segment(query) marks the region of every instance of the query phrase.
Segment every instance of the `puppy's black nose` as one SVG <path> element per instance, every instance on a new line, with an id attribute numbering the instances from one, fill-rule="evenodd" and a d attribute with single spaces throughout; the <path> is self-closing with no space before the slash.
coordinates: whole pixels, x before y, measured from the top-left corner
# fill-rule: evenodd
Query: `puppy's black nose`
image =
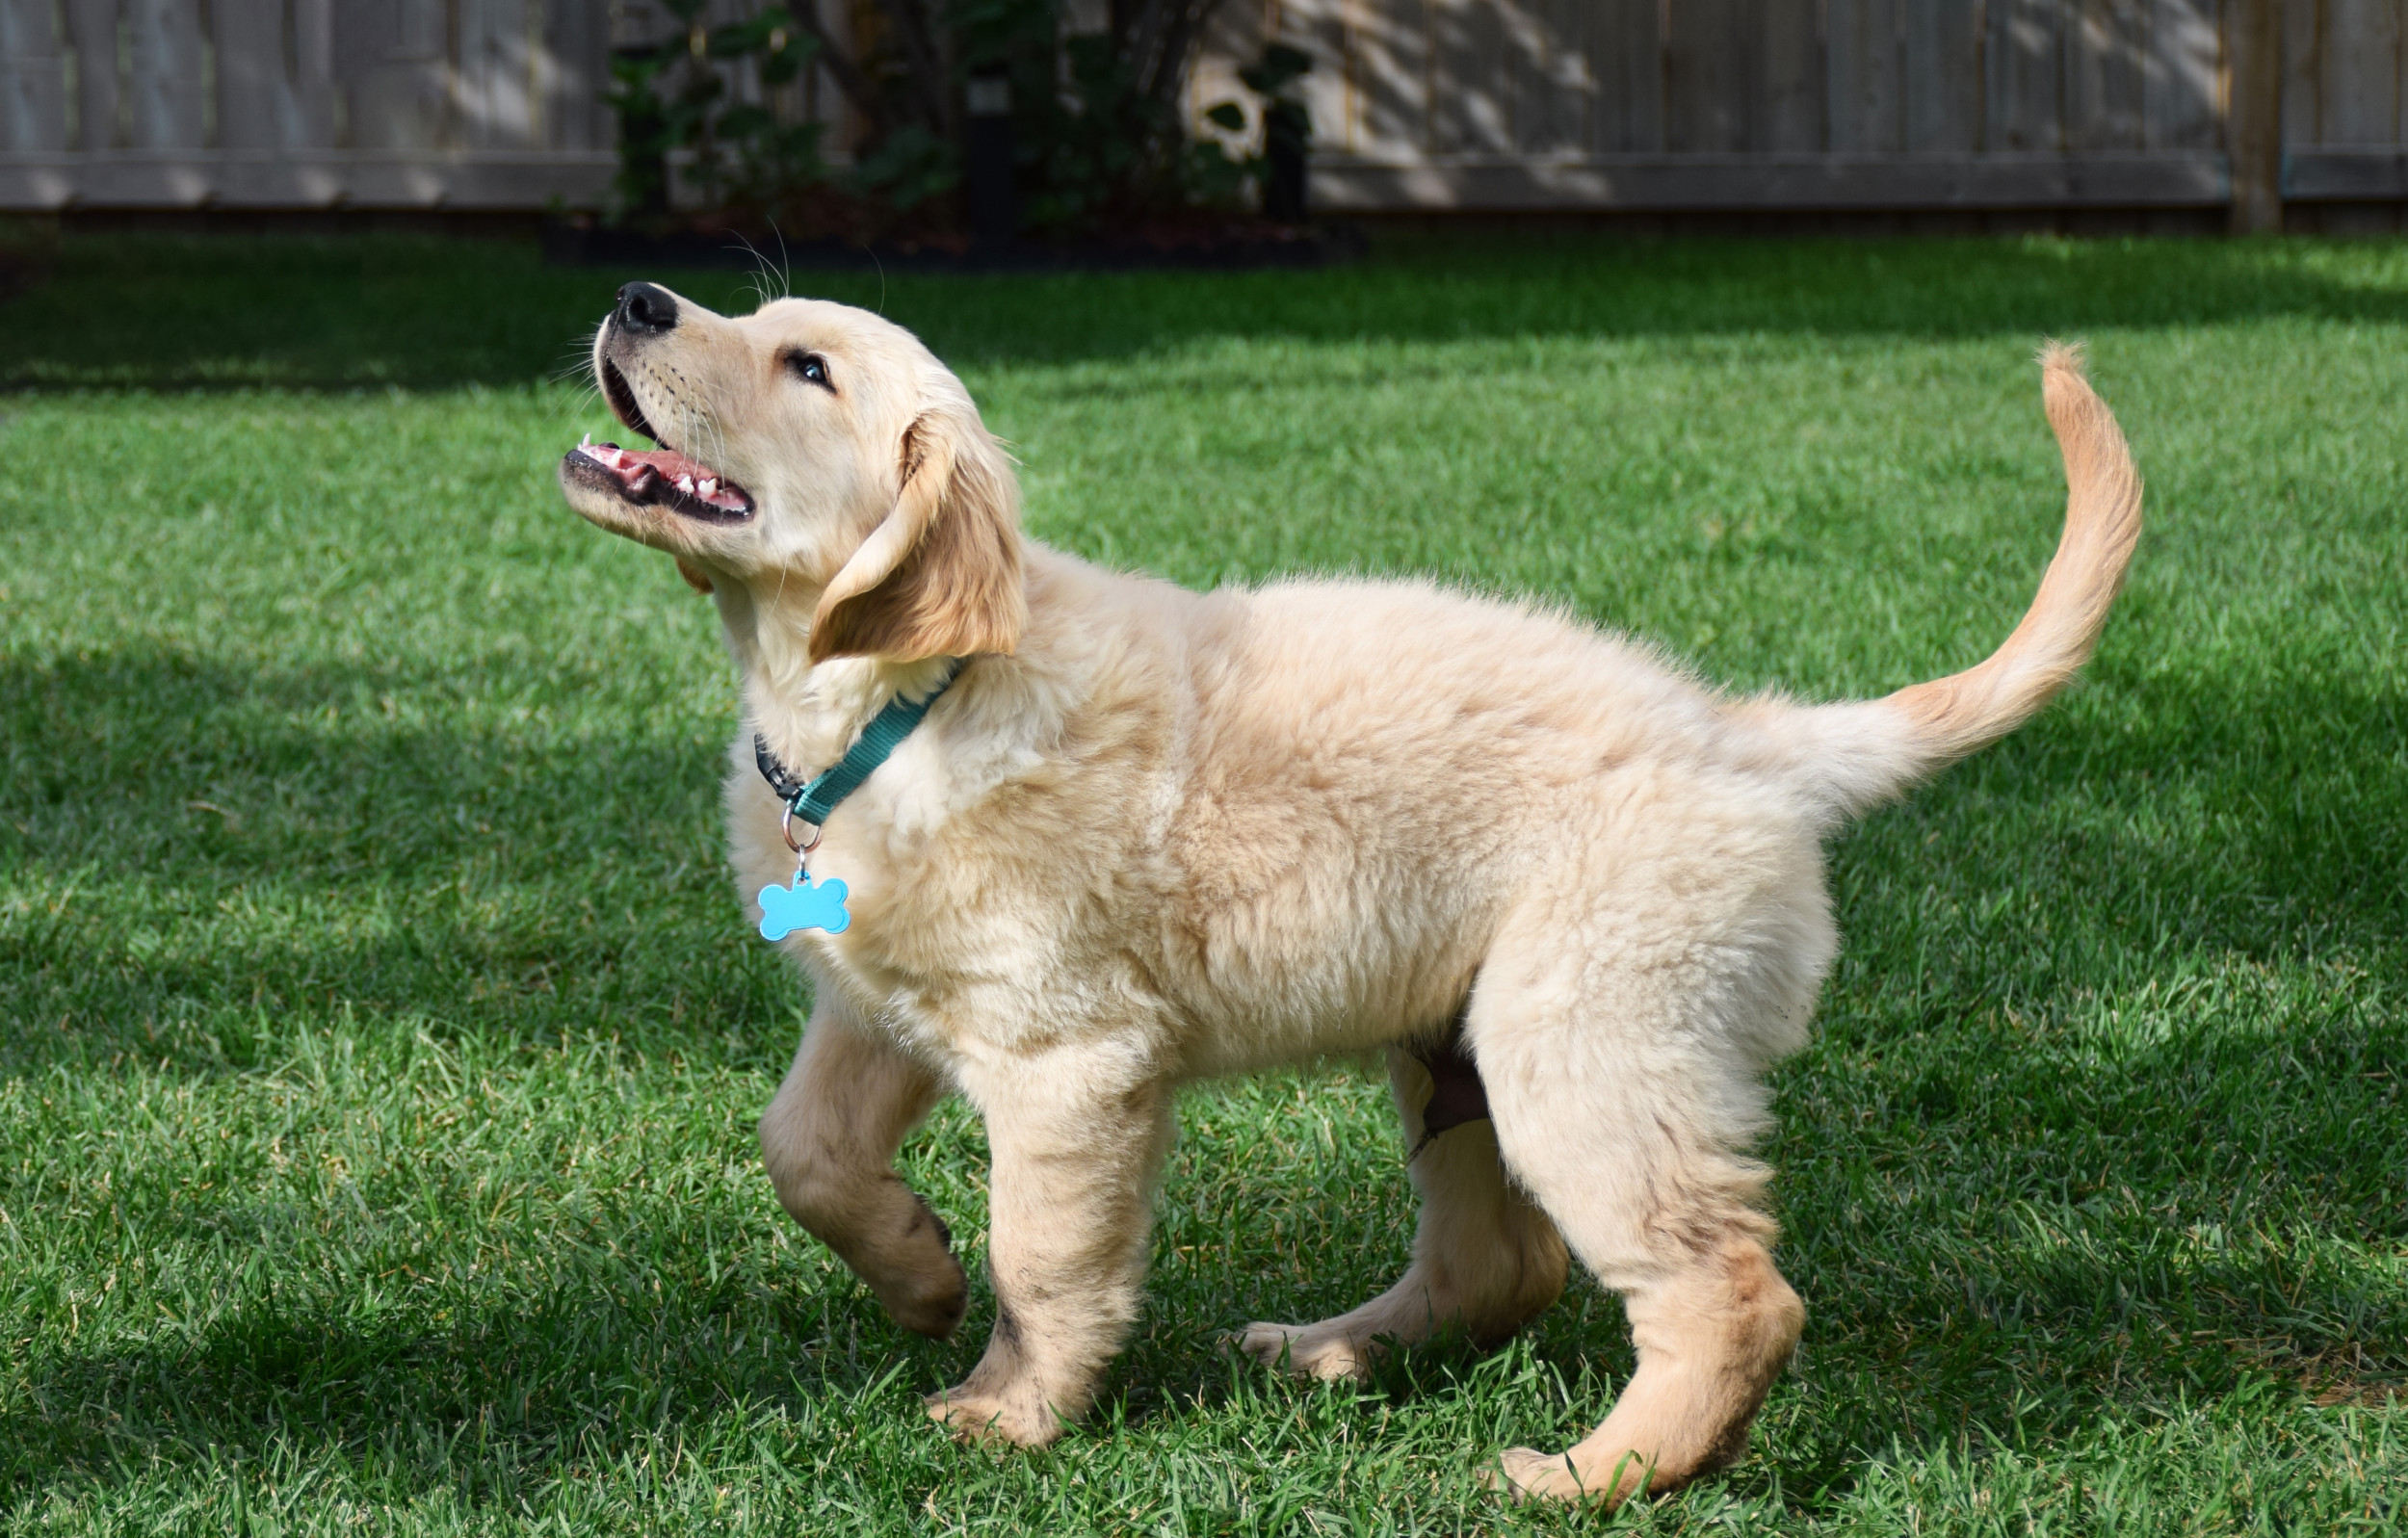
<path id="1" fill-rule="evenodd" d="M 638 281 L 626 284 L 618 291 L 615 316 L 618 326 L 640 334 L 658 334 L 673 329 L 678 321 L 678 306 L 673 296 L 654 284 Z"/>

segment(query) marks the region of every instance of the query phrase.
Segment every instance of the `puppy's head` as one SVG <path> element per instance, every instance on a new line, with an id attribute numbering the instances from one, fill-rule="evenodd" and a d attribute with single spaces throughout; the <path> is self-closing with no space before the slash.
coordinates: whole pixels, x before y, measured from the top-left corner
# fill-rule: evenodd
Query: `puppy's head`
<path id="1" fill-rule="evenodd" d="M 563 458 L 559 478 L 571 508 L 601 527 L 671 554 L 696 587 L 724 581 L 818 594 L 810 622 L 810 660 L 861 655 L 898 661 L 1014 649 L 1025 620 L 1014 478 L 962 385 L 909 332 L 857 309 L 824 301 L 781 299 L 742 319 L 725 318 L 651 283 L 629 283 L 596 337 L 591 364 L 601 392 L 618 419 L 659 446 L 644 452 L 583 443 Z"/>

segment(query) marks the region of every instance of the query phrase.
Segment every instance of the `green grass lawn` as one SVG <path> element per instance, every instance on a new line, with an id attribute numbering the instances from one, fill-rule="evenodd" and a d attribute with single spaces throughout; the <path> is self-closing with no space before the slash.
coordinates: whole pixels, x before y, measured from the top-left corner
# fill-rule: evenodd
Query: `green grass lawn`
<path id="1" fill-rule="evenodd" d="M 1617 1305 L 1584 1283 L 1507 1350 L 1417 1349 L 1368 1391 L 1290 1387 L 1221 1353 L 1226 1329 L 1351 1307 L 1401 1269 L 1412 1212 L 1384 1087 L 1358 1063 L 1192 1092 L 1163 1202 L 1147 1312 L 1089 1426 L 1037 1454 L 956 1447 L 918 1403 L 975 1359 L 992 1305 L 945 1344 L 906 1336 L 773 1203 L 750 1133 L 797 1039 L 804 998 L 744 921 L 721 865 L 716 793 L 736 703 L 713 616 L 665 561 L 573 518 L 552 486 L 556 456 L 608 417 L 567 376 L 622 274 L 548 270 L 508 244 L 83 240 L 0 327 L 0 1526 L 11 1532 L 1441 1533 L 1607 1525 L 1498 1505 L 1472 1475 L 1506 1444 L 1565 1445 L 1600 1417 L 1631 1361 Z M 1802 1351 L 1732 1473 L 1611 1520 L 1632 1531 L 2397 1532 L 2408 1508 L 2408 245 L 1592 243 L 1411 244 L 1332 273 L 954 279 L 797 276 L 797 287 L 884 308 L 954 361 L 1021 457 L 1033 533 L 1096 559 L 1203 585 L 1303 569 L 1421 573 L 1557 600 L 1739 685 L 1865 695 L 1968 665 L 2006 635 L 2054 544 L 2063 494 L 2029 357 L 2044 334 L 2081 336 L 2149 480 L 2149 534 L 2094 668 L 2037 723 L 1838 842 L 1832 871 L 1845 940 L 1813 1049 L 1777 1073 L 1783 1264 L 1811 1309 Z M 983 1135 L 953 1106 L 906 1148 L 907 1170 L 982 1269 Z M 746 275 L 648 274 L 716 304 L 750 303 Z"/>

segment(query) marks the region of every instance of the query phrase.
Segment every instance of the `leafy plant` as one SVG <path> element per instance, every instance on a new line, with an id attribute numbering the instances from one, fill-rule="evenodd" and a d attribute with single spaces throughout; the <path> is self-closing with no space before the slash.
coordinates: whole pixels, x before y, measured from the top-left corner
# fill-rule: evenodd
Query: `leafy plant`
<path id="1" fill-rule="evenodd" d="M 1240 176 L 1257 183 L 1261 207 L 1266 217 L 1284 222 L 1299 222 L 1305 215 L 1306 174 L 1311 127 L 1309 108 L 1287 90 L 1311 70 L 1311 57 L 1289 45 L 1270 43 L 1253 65 L 1240 71 L 1240 81 L 1261 100 L 1263 150 L 1243 163 L 1232 163 Z M 1243 133 L 1247 126 L 1243 106 L 1227 99 L 1207 110 L 1206 118 L 1230 133 Z"/>
<path id="2" fill-rule="evenodd" d="M 668 218 L 671 153 L 691 154 L 691 178 L 707 204 L 795 224 L 816 199 L 855 200 L 896 216 L 935 211 L 961 180 L 962 86 L 971 75 L 1001 76 L 1010 84 L 1016 201 L 1027 226 L 1060 234 L 1194 205 L 1234 202 L 1250 177 L 1263 183 L 1267 209 L 1288 146 L 1294 144 L 1298 188 L 1308 118 L 1277 91 L 1310 65 L 1301 52 L 1274 45 L 1249 74 L 1263 74 L 1267 125 L 1274 123 L 1264 157 L 1233 162 L 1215 139 L 1191 142 L 1178 102 L 1198 39 L 1221 0 L 1125 0 L 1111 7 L 1105 30 L 1069 36 L 1066 0 L 875 0 L 857 47 L 839 45 L 809 7 L 765 6 L 745 20 L 706 30 L 698 19 L 704 0 L 663 0 L 687 29 L 684 41 L 621 52 L 615 60 L 611 104 L 619 117 L 619 217 L 656 223 Z M 850 172 L 835 176 L 821 156 L 824 124 L 783 121 L 765 106 L 730 99 L 730 66 L 751 59 L 764 85 L 785 84 L 815 64 L 827 71 L 866 129 Z"/>
<path id="3" fill-rule="evenodd" d="M 612 86 L 604 97 L 617 118 L 618 169 L 614 182 L 619 218 L 653 223 L 667 217 L 669 204 L 668 152 L 690 141 L 695 117 L 691 102 L 662 96 L 661 76 L 676 63 L 676 57 L 664 44 L 615 50 L 611 59 Z"/>
<path id="4" fill-rule="evenodd" d="M 959 158 L 955 147 L 920 122 L 902 124 L 856 163 L 851 179 L 857 191 L 882 199 L 898 213 L 906 213 L 954 188 L 959 181 Z"/>
<path id="5" fill-rule="evenodd" d="M 783 121 L 764 105 L 740 102 L 725 109 L 711 125 L 711 136 L 729 157 L 729 188 L 734 200 L 772 215 L 791 214 L 793 202 L 827 179 L 818 147 L 825 125 L 818 120 Z M 822 50 L 815 36 L 798 26 L 793 13 L 782 4 L 764 7 L 749 19 L 717 28 L 708 37 L 705 51 L 710 59 L 730 62 L 750 58 L 763 88 L 784 87 L 798 78 Z"/>
<path id="6" fill-rule="evenodd" d="M 1072 231 L 1095 226 L 1110 218 L 1140 217 L 1195 204 L 1228 201 L 1243 177 L 1215 141 L 1191 142 L 1179 102 L 1197 40 L 1220 0 L 1169 0 L 1112 6 L 1107 30 L 1056 39 L 1068 20 L 1060 0 L 961 0 L 967 56 L 1007 67 L 1012 84 L 1021 204 L 1027 223 L 1040 230 Z"/>
<path id="7" fill-rule="evenodd" d="M 657 224 L 669 214 L 669 153 L 680 148 L 693 152 L 692 173 L 707 204 L 746 206 L 776 217 L 827 176 L 818 149 L 823 123 L 785 121 L 757 102 L 730 101 L 725 66 L 749 58 L 764 87 L 791 84 L 821 51 L 816 32 L 798 25 L 784 5 L 766 6 L 745 20 L 705 30 L 698 19 L 704 0 L 663 0 L 688 28 L 684 39 L 617 51 L 612 61 L 614 86 L 605 97 L 617 117 L 620 165 L 615 184 L 620 217 Z"/>

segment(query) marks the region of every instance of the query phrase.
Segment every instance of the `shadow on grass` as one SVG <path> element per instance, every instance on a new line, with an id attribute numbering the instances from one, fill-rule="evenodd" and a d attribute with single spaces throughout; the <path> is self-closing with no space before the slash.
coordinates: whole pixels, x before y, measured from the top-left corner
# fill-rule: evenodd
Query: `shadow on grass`
<path id="1" fill-rule="evenodd" d="M 266 1016 L 355 1006 L 504 1037 L 618 1036 L 629 1045 L 790 1018 L 798 997 L 786 967 L 746 926 L 725 870 L 718 794 L 724 761 L 718 743 L 630 737 L 601 743 L 537 711 L 476 732 L 411 719 L 478 711 L 452 697 L 461 679 L 399 665 L 246 672 L 182 652 L 132 650 L 0 665 L 0 863 L 23 898 L 0 923 L 0 1065 L 105 1061 L 120 1053 L 199 1073 L 253 1066 L 249 1044 Z M 580 679 L 530 672 L 527 677 L 478 679 L 516 700 L 576 693 Z"/>
<path id="2" fill-rule="evenodd" d="M 1388 241 L 1368 264 L 1312 272 L 881 278 L 874 274 L 794 273 L 794 291 L 872 307 L 921 333 L 943 358 L 961 366 L 1119 358 L 1210 337 L 1435 342 L 1505 337 L 1685 337 L 1725 334 L 2037 337 L 2094 329 L 2205 326 L 2278 317 L 2384 324 L 2408 322 L 2408 268 L 2393 246 L 2292 242 L 1669 242 L 1495 238 Z M 579 375 L 586 340 L 627 277 L 659 278 L 711 306 L 742 313 L 785 282 L 777 276 L 546 268 L 530 245 L 482 241 L 90 237 L 68 241 L 56 278 L 0 309 L 0 389 L 282 387 L 303 389 L 510 385 Z"/>
<path id="3" fill-rule="evenodd" d="M 346 1316 L 318 1301 L 296 1308 L 234 1254 L 242 1295 L 222 1301 L 207 1323 L 187 1329 L 163 1321 L 142 1342 L 28 1363 L 28 1400 L 0 1418 L 0 1475 L 22 1493 L 51 1482 L 79 1482 L 136 1474 L 155 1461 L 203 1461 L 228 1451 L 256 1458 L 275 1438 L 384 1456 L 417 1489 L 472 1481 L 493 1447 L 508 1465 L 593 1466 L 738 1404 L 796 1408 L 865 1400 L 891 1414 L 916 1382 L 931 1386 L 957 1363 L 962 1348 L 921 1341 L 891 1325 L 865 1292 L 842 1283 L 821 1291 L 792 1285 L 759 1261 L 649 1290 L 639 1277 L 572 1276 L 506 1296 L 460 1297 L 378 1286 L 381 1298 Z M 701 1265 L 702 1254 L 671 1252 L 666 1264 Z"/>

